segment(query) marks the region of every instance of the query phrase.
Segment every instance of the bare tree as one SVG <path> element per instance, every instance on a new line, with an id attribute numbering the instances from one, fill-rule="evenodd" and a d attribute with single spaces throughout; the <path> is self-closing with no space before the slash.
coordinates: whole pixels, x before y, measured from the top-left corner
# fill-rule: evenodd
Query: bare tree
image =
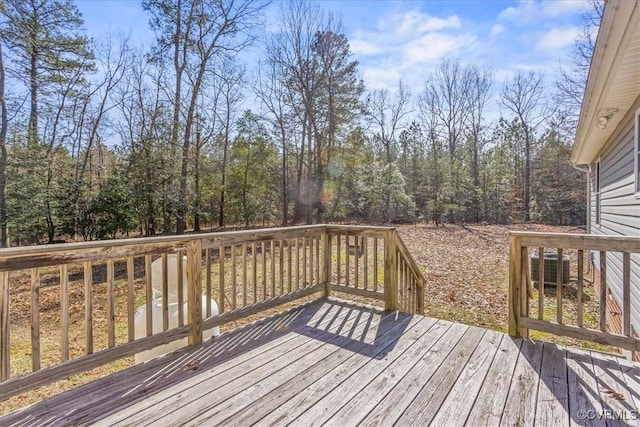
<path id="1" fill-rule="evenodd" d="M 595 45 L 596 38 L 603 12 L 604 6 L 604 0 L 588 0 L 585 11 L 583 13 L 581 31 L 575 42 L 569 57 L 570 64 L 568 68 L 560 67 L 560 76 L 556 82 L 557 95 L 562 103 L 572 111 L 576 118 L 579 113 L 580 105 L 581 105 L 591 60 Z"/>
<path id="2" fill-rule="evenodd" d="M 393 97 L 387 89 L 374 90 L 368 94 L 367 99 L 368 118 L 372 124 L 373 140 L 380 145 L 386 156 L 387 163 L 391 163 L 394 159 L 394 154 L 397 136 L 404 128 L 407 124 L 407 118 L 412 113 L 411 104 L 411 95 L 407 85 L 399 79 L 397 89 Z"/>
<path id="3" fill-rule="evenodd" d="M 504 84 L 501 94 L 501 105 L 515 115 L 521 127 L 524 138 L 524 156 L 525 160 L 523 185 L 524 189 L 523 201 L 524 221 L 531 221 L 531 209 L 530 205 L 531 195 L 531 164 L 535 139 L 535 133 L 538 127 L 550 117 L 553 112 L 547 102 L 544 90 L 543 77 L 541 73 L 528 72 L 528 73 L 518 72 L 512 79 Z"/>
<path id="4" fill-rule="evenodd" d="M 267 54 L 267 61 L 259 66 L 258 77 L 254 84 L 254 91 L 264 107 L 275 138 L 279 143 L 281 152 L 281 187 L 282 213 L 282 225 L 287 226 L 289 222 L 288 212 L 289 208 L 289 194 L 288 164 L 290 137 L 292 133 L 290 129 L 294 113 L 288 102 L 289 97 L 288 90 L 283 78 L 283 71 L 278 64 L 278 54 L 277 46 L 269 46 Z"/>
<path id="5" fill-rule="evenodd" d="M 426 111 L 437 119 L 437 129 L 434 129 L 436 135 L 444 140 L 448 148 L 449 162 L 448 174 L 449 190 L 447 197 L 449 207 L 449 220 L 453 222 L 456 218 L 456 211 L 454 207 L 458 206 L 459 200 L 461 157 L 461 147 L 468 123 L 469 107 L 468 109 L 470 84 L 469 69 L 460 65 L 458 60 L 445 59 L 426 81 L 424 93 L 419 98 L 420 107 L 424 115 Z"/>
<path id="6" fill-rule="evenodd" d="M 482 140 L 483 121 L 486 105 L 491 93 L 491 89 L 493 82 L 493 73 L 487 69 L 482 69 L 474 65 L 472 65 L 467 68 L 466 76 L 469 82 L 467 107 L 468 111 L 467 120 L 468 136 L 471 154 L 471 174 L 474 190 L 472 194 L 470 209 L 471 219 L 475 222 L 480 221 L 480 216 L 478 190 L 480 187 L 480 159 L 484 144 Z"/>
<path id="7" fill-rule="evenodd" d="M 219 209 L 218 226 L 222 228 L 225 224 L 225 204 L 227 171 L 229 148 L 231 141 L 231 130 L 235 115 L 242 98 L 242 93 L 241 89 L 245 83 L 245 72 L 244 68 L 230 61 L 225 61 L 217 71 L 218 80 L 220 81 L 221 101 L 216 113 L 221 123 L 222 133 L 221 185 L 220 186 Z"/>
<path id="8" fill-rule="evenodd" d="M 151 13 L 151 23 L 157 34 L 158 46 L 161 52 L 170 49 L 173 54 L 174 77 L 172 142 L 177 146 L 179 142 L 179 131 L 182 130 L 180 187 L 177 210 L 176 233 L 181 234 L 185 232 L 187 204 L 187 183 L 191 138 L 197 103 L 206 73 L 214 59 L 237 52 L 248 45 L 252 40 L 251 29 L 257 25 L 257 17 L 266 4 L 244 0 L 144 0 L 143 7 Z M 186 111 L 182 108 L 183 96 L 183 81 L 185 77 L 190 85 L 186 100 Z M 184 117 L 184 123 L 180 123 L 180 117 Z"/>

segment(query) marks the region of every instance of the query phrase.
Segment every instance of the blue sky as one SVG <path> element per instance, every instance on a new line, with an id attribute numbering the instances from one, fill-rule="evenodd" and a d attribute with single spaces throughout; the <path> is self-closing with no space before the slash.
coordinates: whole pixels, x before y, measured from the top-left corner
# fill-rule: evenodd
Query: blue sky
<path id="1" fill-rule="evenodd" d="M 464 63 L 474 63 L 491 67 L 495 72 L 498 85 L 518 70 L 540 70 L 545 72 L 550 82 L 561 63 L 568 64 L 568 54 L 580 28 L 580 16 L 585 4 L 584 0 L 467 1 L 404 1 L 327 0 L 318 2 L 324 9 L 340 16 L 354 55 L 360 64 L 360 73 L 369 89 L 388 88 L 393 90 L 399 78 L 403 79 L 415 94 L 421 90 L 425 78 L 444 57 L 458 58 Z M 77 0 L 77 4 L 85 20 L 85 27 L 91 35 L 98 38 L 109 30 L 131 32 L 134 41 L 147 44 L 152 42 L 153 36 L 148 28 L 148 19 L 137 0 Z M 277 28 L 277 11 L 286 0 L 275 0 L 266 13 L 266 28 Z M 250 71 L 252 64 L 246 64 Z"/>

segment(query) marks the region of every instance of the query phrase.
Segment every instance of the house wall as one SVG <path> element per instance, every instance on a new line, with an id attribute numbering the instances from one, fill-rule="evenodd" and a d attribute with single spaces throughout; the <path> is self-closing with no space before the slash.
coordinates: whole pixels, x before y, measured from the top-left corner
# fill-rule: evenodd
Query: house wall
<path id="1" fill-rule="evenodd" d="M 634 195 L 634 152 L 635 142 L 634 113 L 640 106 L 640 96 L 630 112 L 622 121 L 599 155 L 600 163 L 600 179 L 601 199 L 600 224 L 596 224 L 596 199 L 595 195 L 596 177 L 596 162 L 591 164 L 591 233 L 595 235 L 624 236 L 640 236 L 640 199 Z M 611 306 L 608 315 L 611 331 L 619 332 L 619 322 L 611 321 L 613 317 L 620 315 L 619 309 L 622 305 L 622 253 L 610 252 L 607 255 L 607 285 L 613 298 L 618 305 L 617 314 Z M 631 314 L 632 324 L 636 332 L 640 331 L 640 254 L 631 254 Z M 594 266 L 599 269 L 599 253 L 593 253 Z"/>

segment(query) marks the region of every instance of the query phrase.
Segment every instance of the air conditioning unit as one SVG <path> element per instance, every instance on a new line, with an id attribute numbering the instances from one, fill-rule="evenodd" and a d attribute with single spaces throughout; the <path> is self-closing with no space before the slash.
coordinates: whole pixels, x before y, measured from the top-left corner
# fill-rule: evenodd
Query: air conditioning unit
<path id="1" fill-rule="evenodd" d="M 544 262 L 544 285 L 557 285 L 558 259 L 557 253 L 553 252 L 546 252 L 543 254 Z M 539 255 L 536 253 L 531 255 L 531 278 L 532 282 L 539 283 Z M 562 261 L 562 284 L 568 284 L 570 280 L 570 258 L 564 254 Z"/>

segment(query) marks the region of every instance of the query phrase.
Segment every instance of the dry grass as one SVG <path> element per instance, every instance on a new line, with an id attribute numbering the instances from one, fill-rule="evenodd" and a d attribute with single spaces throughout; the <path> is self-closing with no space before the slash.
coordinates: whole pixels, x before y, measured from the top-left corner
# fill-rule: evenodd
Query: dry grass
<path id="1" fill-rule="evenodd" d="M 559 227 L 527 224 L 510 226 L 494 225 L 450 225 L 438 227 L 431 225 L 401 226 L 398 230 L 417 262 L 424 269 L 427 280 L 425 310 L 429 316 L 497 330 L 506 332 L 508 327 L 508 294 L 509 232 L 514 231 L 525 231 L 583 233 L 584 230 L 574 227 Z M 575 324 L 577 316 L 576 300 L 577 284 L 574 279 L 577 275 L 577 251 L 564 251 L 571 259 L 571 282 L 564 287 L 563 298 L 564 303 L 563 318 L 566 324 Z M 598 300 L 588 276 L 584 283 L 584 326 L 596 328 L 598 324 Z M 566 345 L 612 351 L 610 347 L 533 331 L 530 336 L 535 339 L 542 339 Z M 556 319 L 556 288 L 546 285 L 544 303 L 545 319 Z M 538 292 L 535 288 L 530 303 L 532 317 L 537 315 Z M 588 264 L 585 259 L 585 269 Z"/>

